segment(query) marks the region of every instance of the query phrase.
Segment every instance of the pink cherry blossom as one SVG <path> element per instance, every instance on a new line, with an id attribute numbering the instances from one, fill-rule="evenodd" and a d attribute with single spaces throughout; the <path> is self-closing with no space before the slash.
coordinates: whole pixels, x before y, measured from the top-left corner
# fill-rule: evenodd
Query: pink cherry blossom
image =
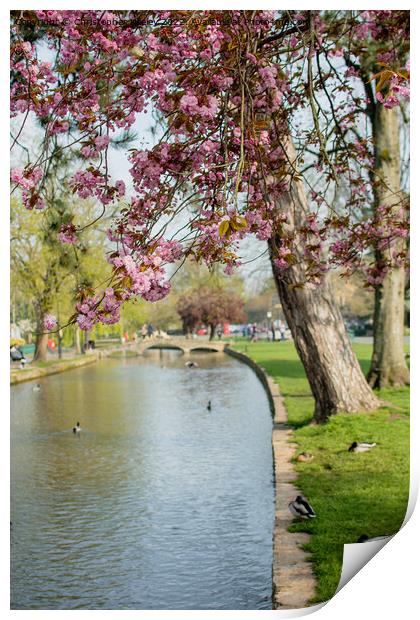
<path id="1" fill-rule="evenodd" d="M 51 314 L 46 314 L 44 317 L 43 322 L 43 326 L 45 330 L 49 331 L 53 329 L 57 326 L 57 320 L 55 316 Z"/>
<path id="2" fill-rule="evenodd" d="M 64 224 L 60 226 L 60 231 L 58 235 L 58 238 L 61 243 L 73 244 L 77 242 L 78 238 L 76 233 L 76 229 L 75 225 L 71 224 Z"/>
<path id="3" fill-rule="evenodd" d="M 251 234 L 263 241 L 277 238 L 273 259 L 278 269 L 286 269 L 296 258 L 296 246 L 304 247 L 302 260 L 308 279 L 318 281 L 328 266 L 351 269 L 362 262 L 369 282 L 376 282 L 391 265 L 404 262 L 404 252 L 393 252 L 393 243 L 409 234 L 406 209 L 397 216 L 395 204 L 366 216 L 372 187 L 369 177 L 375 149 L 370 138 L 357 139 L 351 129 L 360 125 L 369 106 L 396 107 L 409 98 L 409 69 L 407 47 L 408 19 L 403 11 L 374 10 L 327 15 L 321 11 L 230 11 L 228 21 L 224 11 L 195 10 L 194 19 L 203 20 L 200 28 L 179 11 L 156 10 L 152 21 L 134 26 L 125 11 L 89 11 L 90 25 L 83 10 L 36 11 L 33 16 L 47 21 L 39 44 L 46 44 L 54 60 L 46 63 L 38 52 L 38 44 L 22 40 L 22 33 L 12 22 L 12 65 L 11 112 L 16 119 L 29 113 L 46 130 L 41 157 L 11 171 L 11 182 L 27 209 L 43 209 L 48 193 L 44 172 L 48 171 L 54 139 L 77 164 L 68 183 L 77 200 L 98 203 L 106 215 L 117 212 L 108 230 L 107 256 L 113 275 L 103 288 L 80 292 L 77 304 L 77 322 L 82 329 L 91 329 L 98 321 L 108 325 L 118 320 L 124 300 L 140 297 L 155 302 L 170 292 L 169 267 L 189 256 L 210 266 L 221 262 L 231 273 L 240 262 L 240 242 Z M 331 216 L 328 193 L 315 181 L 307 218 L 293 226 L 280 206 L 291 176 L 310 163 L 315 175 L 333 184 L 340 177 L 349 189 L 341 211 Z M 127 151 L 130 183 L 115 179 L 108 154 L 124 133 L 140 125 L 145 111 L 159 117 L 160 129 L 150 142 L 134 140 Z M 311 62 L 317 102 L 322 100 L 324 86 L 331 99 L 322 108 L 320 132 L 313 126 L 305 127 L 300 118 L 312 114 L 308 74 Z M 391 251 L 380 273 L 369 268 L 368 256 L 388 246 Z M 366 97 L 357 66 L 371 67 L 373 102 Z M 62 225 L 57 236 L 62 243 L 77 243 L 77 228 L 71 223 Z M 297 162 L 290 163 L 285 147 L 291 139 L 290 128 L 300 150 Z M 374 95 L 379 78 L 372 65 L 385 62 L 386 79 Z M 334 151 L 326 156 L 321 135 L 326 130 Z M 347 36 L 336 39 L 344 19 Z M 183 222 L 175 234 L 171 227 L 178 218 Z M 308 37 L 308 23 L 312 23 L 313 37 Z M 333 62 L 334 71 L 325 70 Z"/>

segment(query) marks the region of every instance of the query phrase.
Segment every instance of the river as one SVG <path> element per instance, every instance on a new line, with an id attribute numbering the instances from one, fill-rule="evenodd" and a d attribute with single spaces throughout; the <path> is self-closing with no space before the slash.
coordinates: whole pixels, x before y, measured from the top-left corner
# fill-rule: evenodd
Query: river
<path id="1" fill-rule="evenodd" d="M 151 351 L 141 357 L 108 360 L 39 380 L 41 390 L 34 390 L 35 382 L 22 383 L 11 388 L 11 609 L 271 609 L 272 538 L 274 514 L 274 493 L 271 437 L 272 423 L 266 394 L 251 369 L 225 354 L 197 353 L 190 356 L 199 366 L 190 370 L 185 365 L 186 356 L 174 351 Z M 72 428 L 78 420 L 83 432 L 74 435 Z"/>

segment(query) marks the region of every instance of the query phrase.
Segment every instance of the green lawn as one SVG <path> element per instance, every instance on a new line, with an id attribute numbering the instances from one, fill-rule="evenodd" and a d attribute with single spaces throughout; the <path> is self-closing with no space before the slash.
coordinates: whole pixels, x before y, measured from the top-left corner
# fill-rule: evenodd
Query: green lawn
<path id="1" fill-rule="evenodd" d="M 245 352 L 261 365 L 277 382 L 284 397 L 290 423 L 294 426 L 293 441 L 298 444 L 297 453 L 305 451 L 313 454 L 314 460 L 308 463 L 294 463 L 299 475 L 297 485 L 309 499 L 317 514 L 317 519 L 294 524 L 290 531 L 307 531 L 313 536 L 306 548 L 311 552 L 318 584 L 317 593 L 313 603 L 327 600 L 334 595 L 341 573 L 343 544 L 354 542 L 363 534 L 370 536 L 396 533 L 404 519 L 407 505 L 409 488 L 409 388 L 384 390 L 378 395 L 389 404 L 372 413 L 333 415 L 325 426 L 309 425 L 313 410 L 313 399 L 301 364 L 292 342 L 262 343 L 238 342 L 234 347 Z M 371 345 L 354 343 L 354 348 L 364 370 L 368 369 L 371 351 Z M 348 453 L 348 446 L 354 441 L 377 442 L 377 447 L 366 453 Z"/>
<path id="2" fill-rule="evenodd" d="M 29 371 L 35 368 L 48 368 L 52 366 L 59 365 L 61 366 L 72 365 L 76 360 L 85 359 L 85 356 L 81 354 L 68 358 L 59 358 L 49 359 L 45 361 L 34 361 L 27 365 L 26 365 L 24 370 L 20 370 L 20 372 Z"/>

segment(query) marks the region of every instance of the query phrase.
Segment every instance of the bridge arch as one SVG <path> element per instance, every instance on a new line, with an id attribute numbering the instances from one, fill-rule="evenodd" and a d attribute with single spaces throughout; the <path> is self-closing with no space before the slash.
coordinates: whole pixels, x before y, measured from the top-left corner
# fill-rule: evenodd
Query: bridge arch
<path id="1" fill-rule="evenodd" d="M 220 349 L 213 347 L 209 344 L 210 345 L 204 345 L 202 344 L 198 346 L 193 346 L 189 348 L 190 353 L 191 352 L 214 352 L 216 353 L 220 351 Z"/>
<path id="2" fill-rule="evenodd" d="M 142 347 L 143 352 L 147 351 L 148 350 L 173 350 L 180 351 L 185 354 L 185 348 L 180 345 L 166 342 L 158 343 L 154 342 L 156 343 L 147 344 Z"/>

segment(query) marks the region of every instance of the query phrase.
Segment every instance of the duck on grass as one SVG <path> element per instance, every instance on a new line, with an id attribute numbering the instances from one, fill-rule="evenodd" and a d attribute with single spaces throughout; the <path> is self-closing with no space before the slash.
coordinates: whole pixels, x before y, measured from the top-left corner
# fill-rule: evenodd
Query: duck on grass
<path id="1" fill-rule="evenodd" d="M 289 509 L 292 515 L 297 518 L 302 519 L 306 519 L 315 518 L 316 514 L 312 507 L 304 496 L 298 495 L 295 500 L 289 503 Z"/>

